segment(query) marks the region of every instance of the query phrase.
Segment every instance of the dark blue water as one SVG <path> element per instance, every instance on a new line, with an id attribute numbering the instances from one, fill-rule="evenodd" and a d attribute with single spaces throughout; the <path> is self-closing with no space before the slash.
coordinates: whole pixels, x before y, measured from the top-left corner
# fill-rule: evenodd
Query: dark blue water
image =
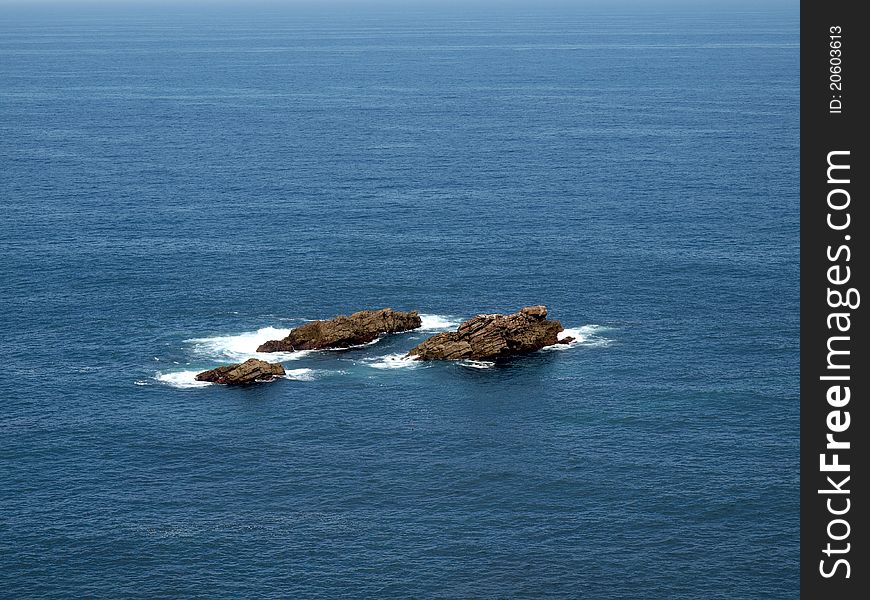
<path id="1" fill-rule="evenodd" d="M 0 8 L 0 357 L 0 596 L 11 598 L 207 597 L 212 598 L 796 598 L 798 591 L 798 7 L 760 4 L 746 8 L 468 7 L 317 9 L 310 7 Z M 290 379 L 246 389 L 193 386 L 193 372 L 249 355 L 258 342 L 306 320 L 384 306 L 425 312 L 428 331 L 394 336 L 357 350 L 284 356 Z M 479 312 L 511 311 L 541 302 L 580 338 L 572 347 L 498 364 L 409 364 L 397 358 L 426 335 Z"/>

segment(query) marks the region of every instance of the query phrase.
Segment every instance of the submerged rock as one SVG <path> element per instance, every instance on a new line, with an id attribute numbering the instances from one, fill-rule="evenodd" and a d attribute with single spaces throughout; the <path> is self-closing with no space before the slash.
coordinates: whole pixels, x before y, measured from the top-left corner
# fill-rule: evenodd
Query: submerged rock
<path id="1" fill-rule="evenodd" d="M 509 315 L 495 314 L 484 314 L 473 317 L 461 323 L 456 332 L 441 333 L 429 338 L 411 350 L 407 356 L 415 356 L 421 360 L 487 360 L 527 353 L 552 345 L 569 342 L 572 338 L 558 339 L 558 334 L 565 329 L 559 321 L 547 320 L 547 308 L 543 305 L 526 307 L 515 313 Z"/>
<path id="2" fill-rule="evenodd" d="M 344 348 L 369 343 L 382 334 L 406 331 L 421 327 L 422 321 L 417 311 L 403 312 L 394 311 L 390 307 L 378 310 L 367 310 L 356 312 L 349 316 L 339 316 L 331 320 L 315 321 L 307 323 L 294 329 L 283 339 L 266 342 L 258 347 L 257 352 L 289 352 L 293 351 L 338 348 Z"/>
<path id="3" fill-rule="evenodd" d="M 252 358 L 242 363 L 223 366 L 197 374 L 195 380 L 230 385 L 240 385 L 263 381 L 270 381 L 275 378 L 285 375 L 285 371 L 281 363 L 272 363 Z"/>

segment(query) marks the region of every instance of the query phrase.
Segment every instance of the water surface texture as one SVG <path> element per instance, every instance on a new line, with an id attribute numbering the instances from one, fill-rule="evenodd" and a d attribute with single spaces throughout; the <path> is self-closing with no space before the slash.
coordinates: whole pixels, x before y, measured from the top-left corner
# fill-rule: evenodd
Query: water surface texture
<path id="1" fill-rule="evenodd" d="M 390 598 L 791 599 L 798 594 L 798 9 L 760 2 L 748 8 L 463 7 L 318 9 L 298 7 L 0 8 L 0 399 L 0 597 Z M 356 350 L 282 355 L 288 379 L 245 389 L 195 384 L 195 372 L 251 356 L 258 343 L 305 321 L 385 306 L 424 313 L 426 330 L 393 336 Z M 579 338 L 572 346 L 502 363 L 418 364 L 400 357 L 420 340 L 479 312 L 505 312 L 541 302 Z"/>

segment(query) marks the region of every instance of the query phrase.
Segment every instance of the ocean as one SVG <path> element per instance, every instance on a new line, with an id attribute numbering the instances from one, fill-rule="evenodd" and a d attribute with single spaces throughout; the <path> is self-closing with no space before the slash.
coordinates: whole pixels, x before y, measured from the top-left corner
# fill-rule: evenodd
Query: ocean
<path id="1" fill-rule="evenodd" d="M 799 4 L 763 2 L 737 5 L 594 4 L 260 5 L 0 5 L 0 568 L 0 598 L 381 598 L 790 599 L 798 596 Z M 363 348 L 282 355 L 288 378 L 246 389 L 196 383 L 195 372 L 252 356 L 258 344 L 304 322 L 381 306 L 423 313 L 424 330 L 387 336 Z M 401 358 L 415 343 L 478 313 L 508 312 L 541 303 L 578 338 L 572 345 L 498 363 L 418 363 Z"/>

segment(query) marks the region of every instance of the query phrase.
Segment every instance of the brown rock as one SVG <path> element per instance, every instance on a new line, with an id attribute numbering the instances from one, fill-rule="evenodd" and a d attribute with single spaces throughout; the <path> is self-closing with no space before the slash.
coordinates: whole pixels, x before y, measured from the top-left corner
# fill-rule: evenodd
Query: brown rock
<path id="1" fill-rule="evenodd" d="M 399 312 L 386 308 L 379 310 L 366 310 L 354 313 L 349 316 L 339 316 L 331 320 L 309 322 L 292 330 L 284 339 L 265 342 L 256 350 L 260 352 L 292 351 L 317 349 L 344 348 L 369 343 L 382 334 L 406 331 L 421 327 L 422 320 L 416 311 Z"/>
<path id="2" fill-rule="evenodd" d="M 520 310 L 521 313 L 529 316 L 542 319 L 547 317 L 548 312 L 546 306 L 542 305 L 535 306 L 525 307 Z"/>
<path id="3" fill-rule="evenodd" d="M 519 312 L 509 315 L 493 314 L 478 315 L 463 322 L 455 332 L 440 333 L 428 339 L 411 350 L 408 356 L 415 356 L 422 360 L 455 360 L 460 359 L 487 360 L 531 352 L 559 342 L 558 333 L 564 329 L 559 321 L 546 319 L 547 311 L 545 306 L 524 307 Z"/>
<path id="4" fill-rule="evenodd" d="M 199 381 L 206 381 L 220 384 L 233 385 L 240 385 L 263 381 L 270 381 L 285 374 L 283 366 L 279 363 L 270 363 L 252 358 L 242 363 L 218 367 L 198 374 L 195 379 Z"/>

